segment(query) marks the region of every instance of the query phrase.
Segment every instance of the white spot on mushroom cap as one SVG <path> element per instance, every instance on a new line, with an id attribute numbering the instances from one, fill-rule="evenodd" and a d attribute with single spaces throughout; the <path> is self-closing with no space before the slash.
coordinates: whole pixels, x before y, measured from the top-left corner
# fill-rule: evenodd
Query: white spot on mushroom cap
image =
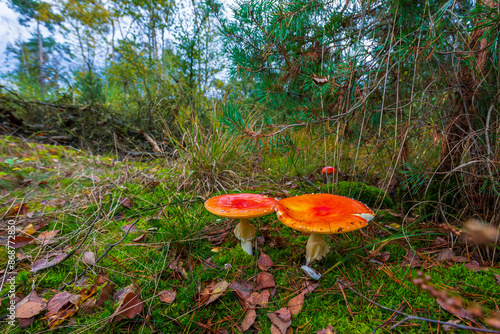
<path id="1" fill-rule="evenodd" d="M 353 214 L 354 216 L 358 216 L 366 220 L 367 221 L 369 221 L 374 218 L 374 215 L 365 213 L 360 213 L 362 214 Z"/>

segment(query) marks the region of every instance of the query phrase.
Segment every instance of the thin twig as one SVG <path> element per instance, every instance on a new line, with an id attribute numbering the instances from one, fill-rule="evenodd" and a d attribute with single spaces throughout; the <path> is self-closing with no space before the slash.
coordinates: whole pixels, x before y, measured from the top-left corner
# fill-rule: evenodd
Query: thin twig
<path id="1" fill-rule="evenodd" d="M 35 273 L 37 274 L 42 271 L 54 267 L 63 263 L 64 262 L 76 253 L 87 239 L 89 235 L 99 218 L 96 218 L 90 225 L 83 239 L 79 244 L 77 247 L 76 247 L 64 257 L 61 261 L 53 263 L 50 265 L 41 268 L 32 273 L 36 274 Z"/>
<path id="2" fill-rule="evenodd" d="M 132 228 L 140 219 L 141 218 L 137 218 L 129 227 L 126 232 L 124 236 L 118 241 L 112 244 L 109 244 L 108 247 L 102 255 L 95 261 L 94 266 L 98 264 L 109 252 L 109 251 L 117 245 L 121 243 L 127 236 Z M 87 271 L 87 269 L 84 269 L 77 277 L 74 281 L 75 281 L 81 278 Z M 62 286 L 57 290 L 59 291 L 64 287 Z M 70 283 L 71 284 L 74 282 Z M 65 284 L 68 285 L 70 284 Z"/>
<path id="3" fill-rule="evenodd" d="M 493 333 L 500 334 L 500 331 L 473 327 L 456 324 L 427 318 L 413 316 L 409 314 L 396 310 L 384 306 L 363 295 L 355 290 L 339 279 L 337 279 L 337 283 L 341 284 L 344 287 L 350 290 L 359 296 L 368 301 L 374 305 L 382 309 L 401 315 L 405 316 L 405 318 L 394 325 L 391 329 L 409 320 L 418 320 L 444 325 L 446 325 L 460 329 L 478 331 L 488 333 Z M 374 333 L 378 330 L 380 326 L 375 328 L 372 333 Z"/>

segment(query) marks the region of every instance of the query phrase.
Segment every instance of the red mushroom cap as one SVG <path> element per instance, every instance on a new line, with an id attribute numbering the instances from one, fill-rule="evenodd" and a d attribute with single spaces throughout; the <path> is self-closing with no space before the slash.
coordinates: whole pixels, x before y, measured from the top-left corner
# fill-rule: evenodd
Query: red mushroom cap
<path id="1" fill-rule="evenodd" d="M 224 217 L 237 218 L 254 218 L 264 216 L 273 212 L 276 203 L 276 199 L 257 194 L 251 194 L 244 193 L 240 194 L 230 194 L 213 197 L 206 201 L 204 205 L 207 210 L 216 215 Z"/>
<path id="2" fill-rule="evenodd" d="M 336 168 L 329 166 L 325 167 L 324 167 L 321 172 L 323 174 L 336 174 L 337 172 Z"/>
<path id="3" fill-rule="evenodd" d="M 342 196 L 327 194 L 310 194 L 283 199 L 277 202 L 276 207 L 277 216 L 280 221 L 286 225 L 296 230 L 304 232 L 326 234 L 332 234 L 343 233 L 353 231 L 367 226 L 368 221 L 373 218 L 374 212 L 364 204 L 358 201 Z"/>

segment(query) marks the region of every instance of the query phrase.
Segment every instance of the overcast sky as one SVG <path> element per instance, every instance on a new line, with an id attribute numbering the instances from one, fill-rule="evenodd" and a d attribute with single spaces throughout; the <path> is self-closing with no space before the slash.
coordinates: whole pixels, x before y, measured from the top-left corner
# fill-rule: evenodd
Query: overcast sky
<path id="1" fill-rule="evenodd" d="M 7 45 L 11 44 L 19 40 L 27 40 L 34 28 L 34 24 L 30 27 L 21 26 L 18 22 L 18 14 L 11 9 L 7 4 L 10 0 L 0 0 L 0 74 L 10 70 L 10 65 L 7 61 L 6 50 Z M 234 4 L 235 0 L 222 0 L 221 2 L 230 6 Z M 42 35 L 47 36 L 48 31 L 42 26 Z"/>
<path id="2" fill-rule="evenodd" d="M 7 0 L 0 0 L 0 68 L 0 72 L 3 72 L 8 69 L 8 65 L 6 61 L 6 53 L 5 53 L 7 45 L 12 43 L 20 39 L 25 39 L 29 37 L 29 32 L 28 28 L 22 26 L 18 23 L 17 18 L 17 14 L 13 10 L 9 8 L 7 4 Z"/>

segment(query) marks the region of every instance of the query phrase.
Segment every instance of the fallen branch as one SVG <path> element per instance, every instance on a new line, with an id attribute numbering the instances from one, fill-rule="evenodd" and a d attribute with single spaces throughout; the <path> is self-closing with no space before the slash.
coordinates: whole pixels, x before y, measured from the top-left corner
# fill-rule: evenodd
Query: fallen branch
<path id="1" fill-rule="evenodd" d="M 407 321 L 412 320 L 416 320 L 454 327 L 458 329 L 468 330 L 489 333 L 493 333 L 500 334 L 500 331 L 483 328 L 472 327 L 463 325 L 456 324 L 448 322 L 442 321 L 426 318 L 414 316 L 403 312 L 386 307 L 361 294 L 339 279 L 337 279 L 337 283 L 353 292 L 357 295 L 361 297 L 369 302 L 374 305 L 384 310 L 392 312 L 396 314 L 405 316 L 406 317 L 391 327 L 392 329 L 402 324 Z M 375 333 L 382 326 L 379 326 L 374 329 L 372 333 Z"/>
<path id="2" fill-rule="evenodd" d="M 143 130 L 140 131 L 140 132 L 151 145 L 153 148 L 155 152 L 159 153 L 163 153 L 163 150 L 161 149 L 153 138 L 152 136 L 151 136 Z"/>

